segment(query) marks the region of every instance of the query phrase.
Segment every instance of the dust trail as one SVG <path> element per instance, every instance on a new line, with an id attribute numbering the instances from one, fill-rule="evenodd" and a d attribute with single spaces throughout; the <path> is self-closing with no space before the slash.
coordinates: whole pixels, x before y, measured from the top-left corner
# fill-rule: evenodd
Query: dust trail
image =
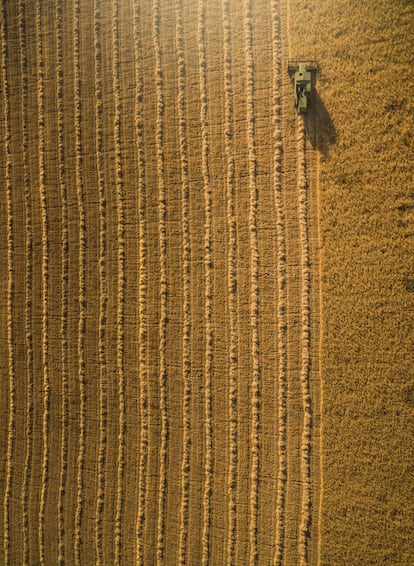
<path id="1" fill-rule="evenodd" d="M 125 302 L 126 273 L 125 226 L 125 203 L 122 162 L 123 163 L 121 140 L 121 120 L 122 110 L 120 96 L 121 87 L 120 82 L 119 35 L 119 5 L 117 0 L 113 2 L 112 23 L 112 65 L 114 100 L 115 109 L 114 122 L 115 163 L 116 183 L 117 244 L 118 248 L 117 260 L 118 270 L 117 290 L 118 294 L 117 309 L 117 367 L 118 389 L 118 443 L 117 466 L 117 478 L 115 520 L 115 554 L 114 561 L 117 566 L 121 563 L 122 553 L 122 533 L 123 487 L 125 464 L 125 441 L 126 419 L 125 391 L 124 349 L 125 335 L 124 324 Z"/>
<path id="2" fill-rule="evenodd" d="M 311 518 L 311 468 L 310 464 L 312 432 L 312 409 L 310 391 L 310 369 L 311 341 L 310 328 L 311 316 L 310 303 L 311 281 L 309 237 L 308 214 L 308 188 L 306 158 L 306 140 L 305 117 L 298 114 L 297 125 L 297 183 L 299 203 L 299 233 L 301 256 L 301 357 L 300 378 L 302 395 L 303 417 L 300 461 L 301 481 L 301 500 L 300 519 L 298 543 L 299 561 L 300 566 L 308 566 L 309 562 L 308 552 Z"/>
<path id="3" fill-rule="evenodd" d="M 78 281 L 79 305 L 78 338 L 78 378 L 80 398 L 79 421 L 79 445 L 77 463 L 77 482 L 74 541 L 75 563 L 78 566 L 82 563 L 81 555 L 82 533 L 82 520 L 84 496 L 84 475 L 86 440 L 86 361 L 85 344 L 86 322 L 86 222 L 85 199 L 83 180 L 83 158 L 81 116 L 81 89 L 80 66 L 80 0 L 75 0 L 73 6 L 73 44 L 75 129 L 76 177 L 77 199 L 79 218 L 79 255 L 78 259 L 79 269 Z"/>
<path id="4" fill-rule="evenodd" d="M 13 474 L 13 461 L 15 438 L 16 400 L 15 369 L 14 339 L 13 326 L 14 290 L 13 258 L 14 252 L 13 228 L 12 185 L 11 131 L 9 87 L 7 72 L 8 49 L 7 40 L 5 4 L 2 0 L 1 7 L 1 61 L 5 132 L 4 137 L 6 197 L 7 233 L 7 333 L 9 395 L 8 402 L 8 421 L 5 486 L 3 505 L 4 529 L 3 539 L 4 551 L 4 561 L 6 566 L 11 565 L 10 558 L 11 535 L 10 528 L 10 508 L 12 492 Z"/>
<path id="5" fill-rule="evenodd" d="M 253 50 L 253 29 L 251 1 L 245 0 L 245 24 L 244 29 L 245 35 L 246 88 L 248 155 L 250 203 L 249 216 L 250 264 L 250 319 L 252 374 L 251 393 L 251 432 L 250 495 L 249 540 L 249 560 L 250 566 L 258 564 L 258 523 L 259 501 L 260 449 L 260 360 L 259 337 L 259 288 L 258 284 L 259 276 L 258 232 L 257 221 L 258 197 L 257 189 L 256 172 L 256 159 L 254 105 L 254 73 Z"/>
<path id="6" fill-rule="evenodd" d="M 235 207 L 235 170 L 233 120 L 232 48 L 231 43 L 230 7 L 229 0 L 222 0 L 222 11 L 224 64 L 225 123 L 224 127 L 225 149 L 227 163 L 226 186 L 226 207 L 228 234 L 227 276 L 227 286 L 229 321 L 229 373 L 228 414 L 230 423 L 229 438 L 228 505 L 227 562 L 228 566 L 234 566 L 236 558 L 237 515 L 237 503 L 238 425 L 238 346 L 237 323 L 237 250 L 236 216 Z"/>
<path id="7" fill-rule="evenodd" d="M 38 531 L 39 535 L 39 561 L 42 566 L 46 563 L 45 552 L 45 509 L 48 484 L 49 460 L 49 430 L 50 396 L 49 357 L 48 315 L 49 299 L 49 252 L 47 196 L 46 192 L 45 147 L 45 96 L 44 89 L 45 73 L 43 47 L 41 2 L 38 0 L 36 8 L 37 78 L 38 130 L 39 134 L 38 150 L 39 170 L 39 187 L 42 233 L 42 263 L 41 267 L 42 275 L 42 354 L 43 380 L 43 406 L 42 427 L 43 447 Z"/>
<path id="8" fill-rule="evenodd" d="M 284 556 L 287 473 L 287 386 L 288 380 L 287 369 L 287 281 L 286 246 L 286 219 L 282 177 L 283 157 L 282 112 L 282 100 L 281 96 L 282 82 L 282 65 L 281 61 L 282 53 L 280 15 L 279 2 L 274 0 L 272 4 L 273 83 L 273 125 L 274 147 L 274 182 L 277 236 L 277 288 L 278 292 L 277 311 L 277 322 L 278 336 L 277 349 L 279 357 L 277 386 L 278 390 L 278 445 L 277 449 L 278 462 L 275 545 L 274 566 L 282 566 Z"/>
<path id="9" fill-rule="evenodd" d="M 139 233 L 138 237 L 139 275 L 138 300 L 139 334 L 139 349 L 138 354 L 140 393 L 140 419 L 138 501 L 136 532 L 136 562 L 138 566 L 144 566 L 144 531 L 146 515 L 145 511 L 148 469 L 149 435 L 148 392 L 148 370 L 147 363 L 148 341 L 148 319 L 147 308 L 148 280 L 148 248 L 147 235 L 146 174 L 144 142 L 144 111 L 143 107 L 144 91 L 142 72 L 138 62 L 142 59 L 142 40 L 139 26 L 141 18 L 139 3 L 135 3 L 135 7 L 133 24 L 134 28 L 134 47 L 136 75 L 135 114 L 135 124 L 137 151 L 138 177 L 138 225 Z"/>
<path id="10" fill-rule="evenodd" d="M 166 263 L 167 242 L 166 231 L 166 197 L 164 153 L 163 145 L 164 141 L 164 118 L 165 108 L 164 85 L 162 65 L 162 56 L 160 39 L 160 0 L 155 0 L 153 5 L 152 24 L 153 43 L 155 58 L 156 115 L 156 135 L 158 186 L 158 225 L 159 247 L 160 279 L 159 295 L 160 301 L 159 342 L 159 379 L 161 423 L 161 441 L 159 457 L 159 482 L 158 505 L 157 540 L 157 565 L 161 566 L 164 562 L 165 546 L 165 525 L 167 482 L 168 434 L 167 377 L 166 347 L 168 316 L 168 287 Z"/>
<path id="11" fill-rule="evenodd" d="M 205 435 L 205 453 L 203 503 L 202 559 L 202 566 L 208 566 L 210 557 L 211 517 L 211 497 L 213 477 L 213 411 L 212 402 L 213 340 L 212 311 L 213 291 L 212 268 L 212 193 L 210 183 L 209 158 L 208 110 L 207 75 L 206 43 L 205 0 L 199 0 L 198 13 L 198 39 L 200 94 L 200 118 L 202 142 L 202 149 L 201 153 L 204 194 L 205 221 L 204 228 L 204 262 L 205 284 L 204 294 L 205 302 L 204 310 L 205 326 L 205 355 L 204 364 L 205 394 L 204 405 Z"/>
<path id="12" fill-rule="evenodd" d="M 29 515 L 30 484 L 33 455 L 33 444 L 34 384 L 33 361 L 33 335 L 32 314 L 33 286 L 33 233 L 31 192 L 29 167 L 28 103 L 28 73 L 26 21 L 26 8 L 24 0 L 20 0 L 18 8 L 19 49 L 20 59 L 21 89 L 21 121 L 22 143 L 23 175 L 25 220 L 25 256 L 26 260 L 25 277 L 25 313 L 24 318 L 26 370 L 26 385 L 27 389 L 26 398 L 25 437 L 26 449 L 21 496 L 23 543 L 22 562 L 27 566 L 30 562 L 30 538 Z"/>
<path id="13" fill-rule="evenodd" d="M 68 458 L 68 417 L 69 401 L 68 394 L 69 384 L 68 361 L 68 293 L 69 271 L 69 238 L 67 185 L 66 180 L 64 130 L 63 69 L 63 44 L 62 1 L 58 0 L 56 4 L 55 23 L 56 69 L 56 96 L 58 131 L 58 179 L 61 204 L 61 262 L 61 322 L 60 327 L 61 357 L 61 428 L 60 467 L 58 497 L 58 511 L 57 515 L 58 525 L 58 564 L 62 566 L 65 562 L 65 498 L 67 478 Z"/>
<path id="14" fill-rule="evenodd" d="M 179 565 L 185 566 L 187 559 L 188 525 L 190 482 L 191 428 L 191 304 L 190 300 L 191 274 L 191 255 L 189 225 L 189 200 L 190 192 L 188 164 L 187 135 L 186 104 L 185 79 L 186 69 L 184 53 L 184 34 L 182 16 L 182 0 L 177 0 L 175 4 L 176 22 L 176 49 L 178 65 L 178 98 L 177 102 L 178 110 L 180 159 L 181 171 L 181 206 L 182 242 L 182 271 L 183 293 L 183 327 L 182 350 L 183 402 L 183 450 L 181 470 L 181 499 L 179 545 Z"/>
<path id="15" fill-rule="evenodd" d="M 101 13 L 99 0 L 95 0 L 94 7 L 94 66 L 95 112 L 96 166 L 98 186 L 99 206 L 99 299 L 98 342 L 99 376 L 99 441 L 97 471 L 97 493 L 95 509 L 95 539 L 96 561 L 97 566 L 101 566 L 104 562 L 103 547 L 103 517 L 105 501 L 105 470 L 107 454 L 107 424 L 108 412 L 106 339 L 108 290 L 107 285 L 107 197 L 105 188 L 103 147 L 103 91 L 102 80 Z"/>

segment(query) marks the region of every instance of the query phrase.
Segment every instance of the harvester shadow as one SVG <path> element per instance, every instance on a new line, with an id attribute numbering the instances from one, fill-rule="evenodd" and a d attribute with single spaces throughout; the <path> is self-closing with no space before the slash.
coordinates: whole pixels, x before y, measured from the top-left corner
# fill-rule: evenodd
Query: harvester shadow
<path id="1" fill-rule="evenodd" d="M 306 132 L 313 148 L 319 150 L 323 155 L 327 154 L 329 147 L 336 143 L 337 135 L 335 127 L 327 109 L 317 90 L 313 89 L 311 104 L 309 111 L 306 118 Z"/>

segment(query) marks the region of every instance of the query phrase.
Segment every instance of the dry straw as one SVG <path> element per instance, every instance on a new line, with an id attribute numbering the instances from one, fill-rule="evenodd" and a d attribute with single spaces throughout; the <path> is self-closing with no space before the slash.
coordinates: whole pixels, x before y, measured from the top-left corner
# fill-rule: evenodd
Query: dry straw
<path id="1" fill-rule="evenodd" d="M 65 540 L 65 497 L 67 480 L 68 458 L 68 424 L 68 416 L 69 400 L 68 396 L 69 382 L 68 357 L 68 318 L 69 246 L 68 200 L 65 162 L 66 156 L 64 140 L 64 112 L 63 89 L 64 70 L 63 63 L 63 29 L 62 14 L 63 8 L 61 0 L 56 3 L 55 26 L 56 64 L 56 96 L 58 131 L 58 178 L 61 203 L 61 258 L 61 323 L 60 327 L 61 349 L 61 366 L 62 370 L 61 385 L 61 438 L 58 506 L 58 564 L 63 565 L 66 559 Z"/>
<path id="2" fill-rule="evenodd" d="M 97 491 L 95 509 L 95 538 L 96 564 L 100 566 L 104 563 L 103 550 L 103 517 L 105 501 L 105 470 L 107 451 L 107 415 L 108 409 L 107 386 L 107 358 L 105 336 L 106 338 L 108 293 L 107 284 L 107 198 L 104 179 L 103 136 L 103 91 L 102 80 L 101 13 L 99 1 L 95 1 L 94 10 L 94 82 L 96 161 L 96 166 L 99 202 L 99 305 L 98 338 L 99 374 L 99 441 L 97 471 Z"/>
<path id="3" fill-rule="evenodd" d="M 79 443 L 77 465 L 77 490 L 75 520 L 75 534 L 74 541 L 75 563 L 78 566 L 82 563 L 81 549 L 82 539 L 82 517 L 84 506 L 84 473 L 86 442 L 86 420 L 87 416 L 86 395 L 86 355 L 85 351 L 86 315 L 86 222 L 85 199 L 83 177 L 83 157 L 81 115 L 81 88 L 80 65 L 80 0 L 75 0 L 73 6 L 73 44 L 75 130 L 76 180 L 78 213 L 79 219 L 78 292 L 79 296 L 78 347 L 78 379 L 80 400 L 79 417 Z"/>
<path id="4" fill-rule="evenodd" d="M 5 126 L 4 143 L 6 195 L 7 239 L 7 336 L 9 396 L 6 465 L 6 473 L 3 506 L 4 536 L 3 534 L 4 560 L 6 565 L 10 565 L 10 546 L 11 542 L 10 523 L 10 506 L 12 490 L 13 472 L 13 461 L 15 438 L 16 400 L 15 367 L 13 324 L 13 314 L 14 302 L 13 298 L 14 288 L 13 259 L 14 246 L 13 233 L 12 181 L 11 131 L 9 87 L 7 75 L 7 60 L 8 56 L 7 37 L 5 22 L 5 7 L 3 1 L 1 7 L 1 51 L 2 87 L 4 103 L 4 122 Z"/>
<path id="5" fill-rule="evenodd" d="M 114 101 L 114 122 L 115 164 L 117 235 L 117 267 L 118 271 L 117 284 L 117 322 L 116 345 L 118 396 L 118 442 L 117 465 L 117 479 L 115 513 L 115 543 L 114 561 L 117 566 L 121 563 L 122 551 L 122 533 L 123 487 L 125 468 L 125 439 L 126 419 L 125 390 L 126 389 L 124 363 L 125 334 L 124 325 L 126 277 L 125 222 L 125 203 L 123 175 L 123 163 L 121 133 L 121 120 L 122 110 L 120 96 L 120 71 L 119 38 L 119 5 L 117 1 L 113 2 L 112 24 L 112 66 Z"/>
<path id="6" fill-rule="evenodd" d="M 152 35 L 155 60 L 154 77 L 156 93 L 156 144 L 158 187 L 158 222 L 159 256 L 160 277 L 159 286 L 160 313 L 159 326 L 159 378 L 161 425 L 161 433 L 159 471 L 158 500 L 157 540 L 157 565 L 161 566 L 164 562 L 165 546 L 165 524 L 168 462 L 168 431 L 169 427 L 167 397 L 167 365 L 166 354 L 168 311 L 167 250 L 166 219 L 166 190 L 164 146 L 164 123 L 165 103 L 160 28 L 160 0 L 156 0 L 153 5 L 152 22 Z"/>
<path id="7" fill-rule="evenodd" d="M 138 182 L 139 262 L 139 288 L 138 292 L 139 338 L 138 366 L 140 389 L 140 424 L 139 457 L 138 502 L 136 532 L 136 561 L 138 566 L 144 566 L 144 536 L 148 464 L 149 440 L 148 389 L 147 345 L 148 337 L 147 293 L 148 289 L 148 260 L 147 225 L 146 216 L 147 212 L 146 201 L 146 176 L 144 142 L 144 111 L 143 107 L 144 89 L 142 73 L 140 65 L 136 64 L 135 124 L 138 173 Z M 142 56 L 142 43 L 140 31 L 140 8 L 136 2 L 134 16 L 134 49 L 135 59 L 138 63 Z"/>
<path id="8" fill-rule="evenodd" d="M 237 514 L 237 489 L 238 479 L 237 475 L 238 455 L 238 346 L 237 323 L 237 231 L 235 201 L 235 168 L 233 118 L 234 114 L 233 91 L 230 5 L 228 0 L 223 0 L 222 5 L 224 90 L 225 102 L 225 117 L 224 130 L 226 162 L 226 208 L 228 237 L 227 266 L 227 285 L 229 328 L 229 373 L 228 396 L 229 436 L 228 493 L 227 563 L 231 565 L 235 564 L 236 554 Z"/>
<path id="9" fill-rule="evenodd" d="M 182 16 L 182 0 L 177 0 L 175 4 L 176 26 L 176 51 L 178 86 L 178 92 L 177 103 L 179 127 L 178 129 L 181 173 L 181 221 L 182 243 L 183 322 L 182 351 L 183 410 L 183 450 L 181 466 L 181 498 L 178 561 L 181 566 L 185 566 L 187 559 L 188 521 L 190 488 L 191 426 L 191 308 L 190 296 L 191 280 L 191 254 L 189 224 L 189 202 L 190 190 L 188 164 L 186 107 L 185 77 L 186 69 L 184 53 L 184 34 Z"/>
<path id="10" fill-rule="evenodd" d="M 49 450 L 50 391 L 49 358 L 49 321 L 48 317 L 49 305 L 49 242 L 46 180 L 45 129 L 45 94 L 44 90 L 45 74 L 43 46 L 42 17 L 41 9 L 42 5 L 39 0 L 36 5 L 37 80 L 38 128 L 39 193 L 42 231 L 42 258 L 41 262 L 42 282 L 42 329 L 41 333 L 43 380 L 43 400 L 42 433 L 43 440 L 42 457 L 41 485 L 38 523 L 39 545 L 39 561 L 42 566 L 46 563 L 45 548 L 45 511 L 48 486 L 49 466 Z"/>
<path id="11" fill-rule="evenodd" d="M 212 255 L 212 194 L 210 182 L 209 159 L 210 145 L 208 127 L 207 63 L 206 52 L 205 0 L 199 0 L 198 11 L 198 43 L 200 94 L 200 118 L 202 145 L 202 169 L 204 196 L 205 219 L 204 230 L 204 262 L 205 284 L 204 296 L 205 338 L 204 376 L 205 384 L 204 414 L 205 424 L 205 451 L 204 474 L 203 501 L 202 561 L 202 566 L 209 565 L 211 529 L 211 498 L 213 479 L 213 415 L 212 392 L 213 354 L 214 339 L 212 315 L 213 296 Z"/>
<path id="12" fill-rule="evenodd" d="M 309 246 L 308 211 L 308 189 L 306 159 L 306 139 L 305 116 L 298 115 L 297 124 L 297 172 L 298 178 L 297 183 L 299 203 L 299 228 L 301 275 L 301 358 L 300 377 L 302 396 L 303 418 L 300 462 L 302 491 L 301 496 L 301 510 L 298 541 L 299 566 L 307 566 L 309 562 L 308 550 L 309 542 L 309 533 L 311 517 L 311 467 L 310 463 L 312 432 L 312 409 L 310 391 L 310 373 L 311 339 L 310 333 L 311 317 L 310 301 L 311 285 L 310 251 Z"/>
<path id="13" fill-rule="evenodd" d="M 276 521 L 274 566 L 282 566 L 284 558 L 284 549 L 286 510 L 287 465 L 287 385 L 288 381 L 287 372 L 287 329 L 288 325 L 287 314 L 287 266 L 286 233 L 286 219 L 282 175 L 283 153 L 282 114 L 282 101 L 281 96 L 282 80 L 281 57 L 282 53 L 279 3 L 275 1 L 272 4 L 273 69 L 273 124 L 274 146 L 274 168 L 273 172 L 274 180 L 275 202 L 277 234 L 277 328 L 278 334 L 277 349 L 279 357 L 277 386 L 278 428 L 277 458 L 278 470 L 277 480 Z"/>
<path id="14" fill-rule="evenodd" d="M 250 271 L 250 320 L 252 372 L 251 393 L 251 441 L 250 490 L 249 543 L 250 550 L 249 559 L 250 566 L 256 565 L 258 560 L 258 523 L 260 456 L 260 375 L 259 313 L 259 263 L 257 218 L 258 204 L 258 196 L 256 175 L 257 163 L 255 138 L 254 77 L 253 48 L 253 32 L 252 9 L 250 0 L 246 0 L 244 6 L 245 60 L 246 70 L 246 118 L 248 153 L 250 203 L 249 214 Z"/>
<path id="15" fill-rule="evenodd" d="M 30 481 L 33 457 L 33 422 L 34 400 L 33 345 L 33 334 L 31 310 L 33 295 L 33 235 L 31 190 L 29 174 L 29 153 L 28 148 L 29 144 L 28 127 L 28 89 L 26 19 L 26 10 L 24 2 L 20 0 L 18 7 L 19 48 L 21 81 L 21 125 L 23 172 L 25 223 L 25 319 L 24 325 L 25 329 L 26 382 L 27 389 L 26 398 L 25 433 L 25 440 L 26 444 L 23 481 L 21 493 L 22 526 L 23 534 L 23 553 L 22 560 L 24 564 L 30 564 L 29 515 L 30 487 Z"/>

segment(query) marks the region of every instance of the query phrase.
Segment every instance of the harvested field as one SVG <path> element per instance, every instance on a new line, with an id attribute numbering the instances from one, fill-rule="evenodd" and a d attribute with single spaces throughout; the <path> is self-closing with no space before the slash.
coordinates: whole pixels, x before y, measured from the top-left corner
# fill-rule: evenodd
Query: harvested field
<path id="1" fill-rule="evenodd" d="M 414 563 L 413 527 L 414 396 L 413 353 L 413 82 L 411 77 L 414 6 L 410 0 L 356 2 L 333 0 L 110 0 L 1 0 L 0 267 L 0 489 L 2 503 L 0 561 L 7 566 L 68 564 L 217 566 L 408 565 Z M 287 61 L 302 58 L 318 60 L 309 112 L 297 116 Z"/>

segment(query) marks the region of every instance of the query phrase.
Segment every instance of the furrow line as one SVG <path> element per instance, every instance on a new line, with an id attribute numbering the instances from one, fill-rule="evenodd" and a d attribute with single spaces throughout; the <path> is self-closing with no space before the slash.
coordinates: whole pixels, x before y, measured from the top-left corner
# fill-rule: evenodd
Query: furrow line
<path id="1" fill-rule="evenodd" d="M 122 112 L 120 97 L 120 70 L 119 47 L 119 5 L 117 0 L 113 2 L 112 25 L 112 64 L 114 99 L 115 108 L 114 125 L 115 158 L 116 190 L 117 233 L 118 247 L 117 261 L 118 265 L 118 282 L 117 286 L 118 296 L 117 319 L 117 364 L 118 386 L 118 408 L 119 412 L 118 425 L 117 485 L 116 494 L 115 529 L 115 564 L 120 565 L 122 554 L 122 523 L 124 490 L 123 485 L 125 469 L 125 443 L 126 421 L 124 356 L 125 342 L 124 328 L 125 308 L 126 271 L 125 228 L 125 203 L 122 162 L 121 118 Z"/>
<path id="2" fill-rule="evenodd" d="M 13 266 L 14 244 L 13 233 L 12 178 L 11 135 L 10 97 L 7 69 L 8 52 L 5 2 L 1 2 L 1 53 L 2 83 L 5 131 L 4 138 L 5 168 L 7 231 L 7 333 L 9 396 L 6 465 L 5 487 L 3 504 L 4 520 L 4 532 L 3 536 L 4 554 L 4 562 L 6 566 L 11 564 L 10 554 L 11 544 L 10 512 L 13 478 L 13 461 L 15 442 L 16 400 L 15 365 L 13 320 L 14 300 L 14 281 Z"/>
<path id="3" fill-rule="evenodd" d="M 159 453 L 159 478 L 158 501 L 157 538 L 157 565 L 161 566 L 164 562 L 165 548 L 165 525 L 167 482 L 168 444 L 169 423 L 168 418 L 167 391 L 167 369 L 166 352 L 168 313 L 168 287 L 166 263 L 167 244 L 166 229 L 166 197 L 164 153 L 163 145 L 164 141 L 164 119 L 165 109 L 164 84 L 160 35 L 160 0 L 154 0 L 152 28 L 155 63 L 156 111 L 156 142 L 158 185 L 158 222 L 159 244 L 160 279 L 159 295 L 160 301 L 159 342 L 159 379 L 161 423 L 161 443 Z"/>
<path id="4" fill-rule="evenodd" d="M 181 491 L 180 524 L 178 558 L 180 566 L 185 566 L 187 559 L 188 525 L 190 486 L 191 427 L 191 300 L 190 296 L 191 276 L 190 270 L 191 256 L 189 225 L 189 185 L 187 135 L 186 110 L 185 76 L 186 70 L 184 52 L 184 35 L 182 17 L 182 0 L 176 0 L 175 4 L 176 20 L 176 45 L 178 84 L 178 96 L 177 103 L 179 127 L 179 139 L 181 178 L 181 208 L 182 244 L 182 272 L 183 294 L 183 321 L 182 354 L 183 402 L 183 450 L 181 468 Z"/>
<path id="5" fill-rule="evenodd" d="M 62 235 L 61 254 L 62 258 L 61 273 L 61 323 L 60 328 L 61 350 L 61 369 L 62 373 L 61 394 L 61 432 L 60 469 L 58 495 L 58 564 L 63 565 L 66 559 L 65 546 L 65 497 L 67 480 L 68 458 L 68 430 L 69 422 L 68 418 L 69 401 L 68 397 L 69 387 L 68 356 L 68 293 L 69 271 L 69 238 L 68 215 L 68 201 L 65 162 L 63 81 L 64 76 L 63 65 L 63 28 L 62 15 L 63 9 L 61 0 L 57 0 L 56 7 L 55 30 L 56 34 L 56 88 L 58 135 L 58 177 L 61 205 L 61 217 Z"/>
<path id="6" fill-rule="evenodd" d="M 204 382 L 205 391 L 204 406 L 205 432 L 205 449 L 203 499 L 202 561 L 202 566 L 208 566 L 210 559 L 211 520 L 211 499 L 213 479 L 213 417 L 212 394 L 213 350 L 214 338 L 212 320 L 213 290 L 212 271 L 212 194 L 210 182 L 209 157 L 208 110 L 207 77 L 206 42 L 205 0 L 199 0 L 198 13 L 198 43 L 199 65 L 200 95 L 200 117 L 202 144 L 201 156 L 202 160 L 202 171 L 204 190 L 205 223 L 204 228 L 204 267 L 205 283 L 204 296 L 205 302 L 204 307 L 205 329 Z"/>
<path id="7" fill-rule="evenodd" d="M 86 318 L 86 224 L 85 195 L 83 179 L 82 132 L 81 120 L 82 116 L 81 98 L 80 39 L 80 0 L 74 0 L 73 7 L 73 47 L 74 69 L 74 92 L 75 126 L 76 181 L 77 199 L 79 218 L 79 254 L 78 261 L 79 267 L 78 282 L 79 304 L 78 339 L 78 378 L 80 398 L 79 419 L 79 445 L 77 463 L 77 481 L 74 540 L 75 564 L 79 566 L 82 562 L 81 556 L 82 534 L 82 523 L 84 496 L 84 476 L 86 441 L 86 419 L 87 415 L 86 396 L 86 357 L 85 352 Z"/>
<path id="8" fill-rule="evenodd" d="M 279 2 L 275 0 L 272 3 L 272 33 L 273 55 L 273 131 L 274 143 L 273 166 L 277 235 L 277 289 L 278 293 L 277 310 L 277 326 L 278 336 L 277 349 L 279 357 L 278 364 L 278 378 L 277 382 L 278 390 L 277 398 L 278 406 L 278 444 L 277 448 L 278 462 L 275 546 L 274 566 L 283 566 L 284 556 L 287 470 L 287 385 L 288 381 L 287 370 L 287 307 L 286 218 L 282 177 L 283 161 L 282 106 L 281 91 L 282 87 L 281 68 L 281 55 L 282 57 L 280 14 Z"/>
<path id="9" fill-rule="evenodd" d="M 148 279 L 148 250 L 147 233 L 146 174 L 144 132 L 144 110 L 143 106 L 144 94 L 144 88 L 142 72 L 139 63 L 142 59 L 142 42 L 140 30 L 141 13 L 139 3 L 135 3 L 134 16 L 134 46 L 136 77 L 135 112 L 135 125 L 137 152 L 138 178 L 138 238 L 139 276 L 138 293 L 139 343 L 138 349 L 140 409 L 139 467 L 138 496 L 137 522 L 136 529 L 136 562 L 138 566 L 144 566 L 144 533 L 146 514 L 149 441 L 148 386 L 148 364 L 147 360 L 148 348 L 148 315 L 147 311 Z"/>
<path id="10" fill-rule="evenodd" d="M 95 542 L 96 562 L 97 566 L 102 566 L 104 562 L 103 547 L 103 517 L 105 501 L 105 470 L 107 454 L 107 416 L 108 410 L 107 387 L 107 369 L 106 340 L 108 291 L 107 286 L 107 209 L 104 173 L 103 142 L 103 103 L 101 29 L 101 17 L 100 0 L 95 0 L 94 7 L 94 70 L 95 122 L 96 168 L 98 184 L 99 208 L 99 293 L 98 348 L 99 370 L 99 441 L 97 471 L 97 492 L 95 508 Z"/>
<path id="11" fill-rule="evenodd" d="M 39 563 L 43 566 L 46 562 L 45 551 L 45 512 L 49 466 L 49 436 L 50 402 L 49 353 L 48 318 L 49 296 L 49 252 L 47 196 L 46 192 L 45 147 L 45 124 L 44 61 L 41 11 L 42 3 L 38 0 L 36 4 L 36 31 L 37 53 L 37 71 L 38 133 L 39 137 L 38 148 L 39 170 L 39 187 L 42 233 L 42 263 L 41 267 L 42 277 L 42 339 L 43 397 L 43 406 L 42 427 L 43 445 L 40 500 L 39 513 Z"/>
<path id="12" fill-rule="evenodd" d="M 234 566 L 236 558 L 237 516 L 238 452 L 238 344 L 237 321 L 237 230 L 235 204 L 235 168 L 233 118 L 233 94 L 231 30 L 229 0 L 222 0 L 222 10 L 224 66 L 225 120 L 224 131 L 227 166 L 226 179 L 226 209 L 228 233 L 227 274 L 227 283 L 228 305 L 230 334 L 229 339 L 229 391 L 228 396 L 229 440 L 228 503 L 227 566 Z"/>
<path id="13" fill-rule="evenodd" d="M 251 0 L 245 0 L 244 6 L 245 12 L 245 52 L 246 74 L 246 98 L 248 153 L 250 201 L 249 216 L 250 265 L 250 318 L 252 373 L 251 396 L 251 453 L 250 476 L 251 487 L 250 497 L 249 538 L 249 562 L 251 566 L 256 565 L 258 561 L 258 521 L 260 458 L 260 368 L 259 333 L 259 263 L 257 223 L 258 195 L 256 177 L 256 169 L 257 165 L 255 139 L 254 96 L 253 30 Z"/>
<path id="14" fill-rule="evenodd" d="M 310 301 L 311 283 L 308 214 L 308 188 L 306 158 L 306 140 L 305 117 L 299 115 L 297 122 L 297 169 L 298 179 L 297 183 L 299 203 L 299 233 L 301 256 L 301 354 L 300 377 L 302 396 L 303 417 L 300 462 L 301 486 L 301 501 L 298 546 L 299 562 L 300 566 L 308 566 L 309 562 L 308 550 L 311 519 L 311 461 L 312 421 L 312 408 L 310 390 L 311 320 Z"/>
<path id="15" fill-rule="evenodd" d="M 26 8 L 24 0 L 19 0 L 18 11 L 19 44 L 20 60 L 21 88 L 21 117 L 23 174 L 25 220 L 25 256 L 26 260 L 25 277 L 25 313 L 24 318 L 25 340 L 26 376 L 26 386 L 25 445 L 25 457 L 21 498 L 23 540 L 22 559 L 24 565 L 30 565 L 30 538 L 29 513 L 30 483 L 33 457 L 33 437 L 34 389 L 33 356 L 33 336 L 32 313 L 33 287 L 33 233 L 31 191 L 29 173 L 29 166 L 28 149 L 29 145 L 28 128 L 28 88 L 26 18 Z"/>

